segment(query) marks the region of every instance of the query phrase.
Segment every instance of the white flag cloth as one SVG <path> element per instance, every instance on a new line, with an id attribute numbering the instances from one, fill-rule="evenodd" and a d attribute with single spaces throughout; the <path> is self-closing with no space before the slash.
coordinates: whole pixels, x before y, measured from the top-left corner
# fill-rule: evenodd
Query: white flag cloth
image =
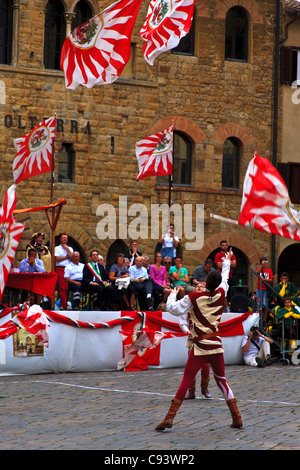
<path id="1" fill-rule="evenodd" d="M 164 52 L 177 47 L 182 37 L 189 33 L 193 18 L 194 10 L 194 0 L 151 0 L 148 9 L 146 20 L 140 32 L 140 36 L 146 42 L 143 47 L 144 56 L 149 65 L 153 65 L 155 59 Z"/>
<path id="2" fill-rule="evenodd" d="M 170 175 L 173 171 L 173 125 L 172 127 L 152 135 L 136 143 L 136 156 L 138 161 L 139 173 L 137 180 L 147 177 L 162 175 Z"/>

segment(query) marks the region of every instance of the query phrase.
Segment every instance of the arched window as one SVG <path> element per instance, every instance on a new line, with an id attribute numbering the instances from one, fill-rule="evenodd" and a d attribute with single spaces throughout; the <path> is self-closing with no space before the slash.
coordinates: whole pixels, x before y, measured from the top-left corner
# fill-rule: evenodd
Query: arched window
<path id="1" fill-rule="evenodd" d="M 10 65 L 12 60 L 12 43 L 13 21 L 13 4 L 12 0 L 0 0 L 0 63 Z"/>
<path id="2" fill-rule="evenodd" d="M 222 179 L 222 188 L 239 189 L 239 168 L 240 164 L 241 142 L 237 138 L 231 137 L 226 139 L 223 145 L 223 156 Z"/>
<path id="3" fill-rule="evenodd" d="M 73 19 L 72 20 L 71 28 L 72 30 L 83 24 L 94 16 L 91 9 L 87 2 L 83 0 L 80 0 L 76 5 L 74 11 L 75 15 Z"/>
<path id="4" fill-rule="evenodd" d="M 174 131 L 173 154 L 173 184 L 184 185 L 191 185 L 191 176 L 192 154 L 192 142 L 187 135 L 183 133 L 178 131 Z M 169 180 L 169 176 L 157 176 L 157 182 L 160 183 L 167 184 Z"/>
<path id="5" fill-rule="evenodd" d="M 180 41 L 177 47 L 173 48 L 170 53 L 178 54 L 189 55 L 194 55 L 195 31 L 195 19 L 194 17 L 189 33 L 184 36 Z"/>
<path id="6" fill-rule="evenodd" d="M 127 250 L 127 246 L 123 240 L 119 239 L 117 239 L 112 243 L 107 252 L 106 262 L 106 266 L 111 267 L 115 262 L 115 261 L 117 254 L 122 253 L 124 254 Z"/>
<path id="7" fill-rule="evenodd" d="M 60 57 L 62 46 L 64 42 L 66 33 L 65 21 L 64 16 L 64 9 L 62 3 L 58 0 L 49 0 L 46 7 L 45 23 L 44 46 L 44 64 L 45 68 L 50 69 L 60 70 Z"/>
<path id="8" fill-rule="evenodd" d="M 230 9 L 227 13 L 226 17 L 226 21 L 225 44 L 225 60 L 233 60 L 248 61 L 248 23 L 249 23 L 247 11 L 243 8 L 238 6 Z"/>

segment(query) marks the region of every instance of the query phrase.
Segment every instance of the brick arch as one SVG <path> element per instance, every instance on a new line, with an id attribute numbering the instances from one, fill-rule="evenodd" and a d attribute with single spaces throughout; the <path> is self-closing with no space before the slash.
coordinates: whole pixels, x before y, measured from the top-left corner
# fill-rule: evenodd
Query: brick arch
<path id="1" fill-rule="evenodd" d="M 249 262 L 249 264 L 256 264 L 260 258 L 260 254 L 255 245 L 247 238 L 239 233 L 233 232 L 224 231 L 211 236 L 205 242 L 203 247 L 197 254 L 197 258 L 203 263 L 210 254 L 214 250 L 219 247 L 221 240 L 227 240 L 229 245 L 230 246 L 234 246 L 242 251 Z"/>
<path id="2" fill-rule="evenodd" d="M 195 12 L 197 17 L 210 17 L 209 8 L 208 10 L 207 4 L 207 0 L 195 0 Z"/>
<path id="3" fill-rule="evenodd" d="M 229 9 L 235 6 L 240 6 L 247 10 L 251 17 L 251 21 L 254 23 L 263 24 L 263 17 L 259 10 L 259 6 L 255 0 L 219 0 L 215 7 L 215 12 L 214 17 L 217 19 L 221 19 L 225 20 L 227 13 Z"/>
<path id="4" fill-rule="evenodd" d="M 205 135 L 199 126 L 192 121 L 185 117 L 179 116 L 168 116 L 157 121 L 152 127 L 150 131 L 152 135 L 152 133 L 156 133 L 165 129 L 171 126 L 174 121 L 174 130 L 181 131 L 190 136 L 192 140 L 196 143 L 198 143 L 205 139 Z"/>
<path id="5" fill-rule="evenodd" d="M 243 144 L 245 146 L 253 144 L 257 144 L 251 132 L 246 128 L 237 123 L 232 122 L 224 125 L 217 129 L 213 136 L 213 138 L 223 144 L 225 140 L 231 137 L 235 137 L 239 139 Z"/>

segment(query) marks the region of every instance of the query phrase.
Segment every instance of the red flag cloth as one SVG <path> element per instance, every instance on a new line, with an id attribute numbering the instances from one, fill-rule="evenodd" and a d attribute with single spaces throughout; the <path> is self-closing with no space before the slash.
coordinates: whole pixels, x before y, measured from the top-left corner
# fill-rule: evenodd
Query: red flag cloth
<path id="1" fill-rule="evenodd" d="M 146 42 L 143 47 L 144 56 L 149 65 L 153 65 L 155 58 L 164 52 L 177 47 L 182 37 L 189 33 L 193 18 L 194 10 L 194 0 L 151 0 L 148 9 L 146 20 L 140 32 L 140 36 Z"/>
<path id="2" fill-rule="evenodd" d="M 134 24 L 139 11 L 142 0 L 120 0 L 109 7 L 71 32 L 67 37 L 62 48 L 60 65 L 65 74 L 65 79 L 66 87 L 75 90 L 79 84 L 91 88 L 95 85 L 111 84 L 120 76 L 131 55 L 131 37 Z"/>
<path id="3" fill-rule="evenodd" d="M 49 344 L 49 331 L 50 325 L 48 320 L 46 316 L 41 307 L 37 305 L 33 305 L 33 306 L 19 313 L 10 320 L 4 324 L 0 326 L 0 339 L 4 339 L 17 332 L 20 328 L 24 328 L 29 332 L 35 335 L 40 340 L 40 344 L 44 344 L 47 348 Z"/>
<path id="4" fill-rule="evenodd" d="M 136 153 L 139 169 L 139 173 L 137 180 L 147 177 L 162 175 L 170 175 L 173 171 L 173 125 L 172 127 L 152 135 L 136 143 Z"/>
<path id="5" fill-rule="evenodd" d="M 252 227 L 258 230 L 280 236 L 299 241 L 300 239 L 300 213 L 292 206 L 289 196 L 287 188 L 282 178 L 274 166 L 266 159 L 261 157 L 255 153 L 253 158 L 249 163 L 244 182 L 240 216 L 238 222 L 240 225 Z"/>
<path id="6" fill-rule="evenodd" d="M 15 184 L 32 177 L 52 170 L 52 153 L 55 137 L 56 115 L 40 123 L 27 135 L 21 137 L 14 140 L 14 144 L 17 151 L 13 163 L 13 173 Z"/>
<path id="7" fill-rule="evenodd" d="M 221 322 L 219 325 L 219 335 L 222 337 L 228 337 L 232 336 L 245 335 L 244 331 L 243 322 L 253 313 L 245 313 L 237 317 L 232 319 L 225 322 Z"/>
<path id="8" fill-rule="evenodd" d="M 123 331 L 126 335 L 122 337 L 123 341 L 124 360 L 119 362 L 119 368 L 125 368 L 125 371 L 147 370 L 149 365 L 153 365 L 158 366 L 160 362 L 160 345 L 153 348 L 149 348 L 150 342 L 146 348 L 144 342 L 144 336 L 140 337 L 141 333 L 145 329 L 154 330 L 158 332 L 160 331 L 160 327 L 159 327 L 151 321 L 150 317 L 147 316 L 147 312 L 138 312 L 139 316 L 134 320 L 127 323 L 123 324 Z M 158 319 L 162 318 L 162 312 L 156 312 L 156 318 Z M 122 312 L 120 316 L 127 316 L 129 312 Z"/>
<path id="9" fill-rule="evenodd" d="M 12 185 L 5 194 L 2 207 L 0 209 L 0 301 L 1 301 L 6 283 L 18 245 L 24 229 L 25 225 L 18 223 L 13 216 L 13 212 L 16 206 L 17 199 L 15 190 L 17 185 Z"/>

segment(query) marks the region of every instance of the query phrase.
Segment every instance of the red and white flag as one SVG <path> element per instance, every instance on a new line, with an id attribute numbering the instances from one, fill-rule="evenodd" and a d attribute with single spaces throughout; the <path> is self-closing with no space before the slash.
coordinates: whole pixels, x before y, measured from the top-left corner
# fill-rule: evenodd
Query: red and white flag
<path id="1" fill-rule="evenodd" d="M 16 189 L 16 185 L 12 185 L 5 194 L 2 207 L 0 209 L 0 301 L 1 301 L 6 283 L 18 245 L 24 229 L 25 225 L 18 223 L 13 216 L 13 212 L 16 206 L 16 201 L 17 201 L 15 189 Z"/>
<path id="2" fill-rule="evenodd" d="M 194 11 L 194 0 L 151 0 L 148 9 L 146 20 L 140 32 L 140 36 L 146 42 L 143 47 L 144 56 L 149 65 L 153 65 L 155 58 L 164 52 L 177 47 L 182 37 L 189 33 L 192 23 Z"/>
<path id="3" fill-rule="evenodd" d="M 162 175 L 169 175 L 173 173 L 173 125 L 170 128 L 152 135 L 140 141 L 136 145 L 136 153 L 139 169 L 139 173 L 137 180 L 147 177 Z"/>
<path id="4" fill-rule="evenodd" d="M 54 145 L 55 137 L 56 115 L 40 123 L 28 134 L 14 140 L 14 144 L 17 151 L 13 163 L 13 173 L 15 184 L 29 178 L 52 170 L 52 150 Z"/>
<path id="5" fill-rule="evenodd" d="M 105 10 L 71 32 L 67 37 L 62 48 L 60 65 L 65 74 L 65 78 L 66 88 L 75 90 L 79 84 L 91 88 L 95 85 L 111 84 L 120 76 L 131 55 L 131 37 L 134 24 L 139 11 L 142 0 L 120 0 Z"/>
<path id="6" fill-rule="evenodd" d="M 249 226 L 261 231 L 287 238 L 300 241 L 300 214 L 292 205 L 286 185 L 281 176 L 274 166 L 266 159 L 261 157 L 255 153 L 253 158 L 249 164 L 245 177 L 243 188 L 243 193 L 240 216 L 238 221 L 239 225 Z"/>
<path id="7" fill-rule="evenodd" d="M 34 305 L 29 308 L 19 313 L 10 320 L 4 324 L 0 326 L 0 339 L 5 339 L 15 333 L 21 328 L 23 328 L 27 331 L 36 336 L 40 341 L 39 345 L 44 345 L 49 348 L 49 334 L 50 324 L 48 319 L 41 307 L 37 305 Z"/>

